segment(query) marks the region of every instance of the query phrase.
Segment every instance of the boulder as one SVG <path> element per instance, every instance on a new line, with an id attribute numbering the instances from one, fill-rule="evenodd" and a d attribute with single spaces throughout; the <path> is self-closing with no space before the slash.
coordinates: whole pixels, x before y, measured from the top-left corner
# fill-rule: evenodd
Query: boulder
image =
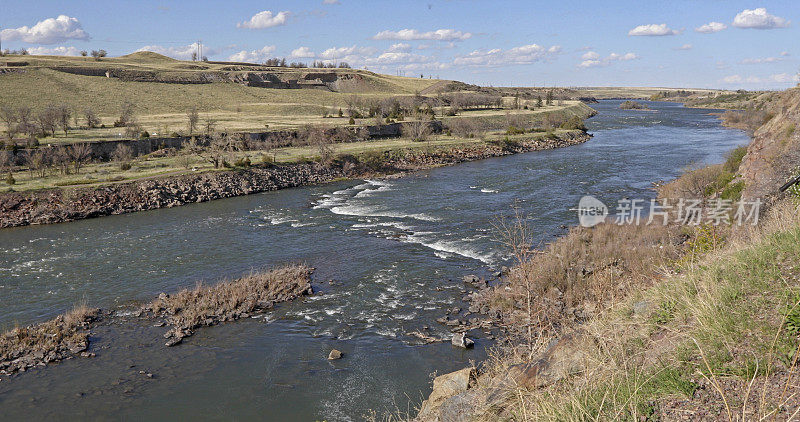
<path id="1" fill-rule="evenodd" d="M 454 334 L 451 340 L 451 344 L 454 346 L 464 348 L 470 348 L 474 346 L 474 341 L 466 336 L 466 334 L 462 332 L 463 333 L 458 333 Z"/>
<path id="2" fill-rule="evenodd" d="M 328 356 L 328 360 L 334 360 L 341 359 L 343 355 L 344 354 L 340 351 L 336 349 L 332 349 Z"/>
<path id="3" fill-rule="evenodd" d="M 429 420 L 433 421 L 438 419 L 440 408 L 445 401 L 454 396 L 467 391 L 474 383 L 476 374 L 474 368 L 470 367 L 436 377 L 433 382 L 433 390 L 427 400 L 423 401 L 417 420 L 425 421 Z"/>

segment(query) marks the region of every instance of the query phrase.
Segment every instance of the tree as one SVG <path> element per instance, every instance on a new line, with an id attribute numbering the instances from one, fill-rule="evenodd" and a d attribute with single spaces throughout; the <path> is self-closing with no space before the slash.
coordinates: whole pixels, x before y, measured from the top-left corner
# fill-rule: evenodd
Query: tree
<path id="1" fill-rule="evenodd" d="M 199 120 L 199 116 L 198 111 L 196 106 L 194 106 L 187 112 L 188 122 L 188 126 L 189 136 L 193 135 L 196 128 Z"/>
<path id="2" fill-rule="evenodd" d="M 20 107 L 17 112 L 18 114 L 18 126 L 19 131 L 28 135 L 29 145 L 32 144 L 35 139 L 36 134 L 37 130 L 36 126 L 33 122 L 32 110 L 27 107 Z"/>
<path id="3" fill-rule="evenodd" d="M 409 137 L 412 141 L 419 142 L 427 140 L 431 133 L 430 123 L 424 115 L 420 113 L 416 114 L 413 120 L 403 124 L 402 129 L 403 135 Z"/>
<path id="4" fill-rule="evenodd" d="M 546 104 L 549 105 L 553 105 L 553 92 L 554 91 L 550 90 L 547 92 L 546 99 Z"/>
<path id="5" fill-rule="evenodd" d="M 319 155 L 319 164 L 327 164 L 331 162 L 334 156 L 335 150 L 332 144 L 332 140 L 328 135 L 328 130 L 320 127 L 312 128 L 308 127 L 306 131 L 307 140 L 308 144 L 316 148 Z"/>
<path id="6" fill-rule="evenodd" d="M 205 121 L 204 128 L 205 134 L 206 136 L 210 136 L 215 130 L 217 122 L 215 119 L 211 118 L 206 118 Z"/>
<path id="7" fill-rule="evenodd" d="M 39 148 L 32 151 L 30 150 L 26 151 L 24 156 L 25 162 L 33 176 L 35 172 L 39 177 L 44 178 L 50 165 L 50 157 L 47 149 Z"/>
<path id="8" fill-rule="evenodd" d="M 45 136 L 49 133 L 54 136 L 58 126 L 58 111 L 56 107 L 52 105 L 48 105 L 45 109 L 36 114 L 36 120 L 39 126 L 42 135 Z"/>
<path id="9" fill-rule="evenodd" d="M 91 154 L 91 150 L 90 146 L 86 143 L 76 143 L 71 145 L 67 151 L 69 157 L 73 162 L 76 175 L 79 174 L 84 162 L 89 158 Z"/>
<path id="10" fill-rule="evenodd" d="M 2 120 L 6 127 L 6 133 L 9 141 L 13 141 L 13 139 L 18 130 L 18 116 L 16 111 L 10 107 L 4 106 L 0 108 L 0 120 Z"/>
<path id="11" fill-rule="evenodd" d="M 537 96 L 536 108 L 537 107 L 541 107 L 543 106 L 543 102 L 541 96 Z"/>
<path id="12" fill-rule="evenodd" d="M 70 173 L 70 169 L 69 167 L 71 162 L 69 153 L 66 147 L 60 146 L 55 149 L 52 155 L 53 163 L 59 167 L 61 174 L 65 175 Z"/>
<path id="13" fill-rule="evenodd" d="M 97 50 L 92 50 L 91 52 L 91 56 L 96 60 L 100 60 L 100 52 Z"/>
<path id="14" fill-rule="evenodd" d="M 80 53 L 81 56 L 83 57 L 87 57 L 88 54 L 86 50 L 82 50 Z"/>
<path id="15" fill-rule="evenodd" d="M 191 57 L 192 61 L 197 61 L 198 57 L 198 56 L 197 52 L 192 52 L 192 53 Z"/>
<path id="16" fill-rule="evenodd" d="M 135 105 L 130 101 L 127 100 L 123 102 L 118 120 L 114 122 L 114 127 L 124 127 L 128 126 L 136 121 L 135 110 Z"/>
<path id="17" fill-rule="evenodd" d="M 86 121 L 87 127 L 91 129 L 100 126 L 100 120 L 95 113 L 91 108 L 86 108 L 83 112 Z"/>
<path id="18" fill-rule="evenodd" d="M 133 157 L 133 152 L 130 146 L 120 143 L 116 148 L 112 154 L 112 158 L 119 163 L 121 170 L 125 170 L 130 169 L 130 162 Z"/>
<path id="19" fill-rule="evenodd" d="M 67 136 L 69 127 L 69 121 L 72 114 L 70 109 L 65 105 L 61 105 L 54 108 L 55 117 L 57 122 L 65 133 L 65 136 Z"/>

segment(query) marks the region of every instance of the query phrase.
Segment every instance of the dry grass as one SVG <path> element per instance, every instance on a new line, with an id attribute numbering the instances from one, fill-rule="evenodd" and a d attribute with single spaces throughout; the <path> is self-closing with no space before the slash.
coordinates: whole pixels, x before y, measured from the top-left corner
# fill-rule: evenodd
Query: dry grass
<path id="1" fill-rule="evenodd" d="M 84 351 L 88 346 L 88 326 L 98 316 L 99 310 L 82 305 L 78 305 L 70 311 L 51 320 L 38 324 L 22 327 L 17 327 L 0 335 L 0 373 L 9 373 L 22 372 L 31 367 L 61 360 Z"/>
<path id="2" fill-rule="evenodd" d="M 173 338 L 173 344 L 183 338 L 191 335 L 195 329 L 245 317 L 252 313 L 262 312 L 272 308 L 277 303 L 292 300 L 305 294 L 311 294 L 310 276 L 314 269 L 304 265 L 289 265 L 266 271 L 255 271 L 239 279 L 208 286 L 198 283 L 194 289 L 184 289 L 172 295 L 162 294 L 155 300 L 143 308 L 147 311 L 164 318 L 174 328 L 167 336 Z"/>

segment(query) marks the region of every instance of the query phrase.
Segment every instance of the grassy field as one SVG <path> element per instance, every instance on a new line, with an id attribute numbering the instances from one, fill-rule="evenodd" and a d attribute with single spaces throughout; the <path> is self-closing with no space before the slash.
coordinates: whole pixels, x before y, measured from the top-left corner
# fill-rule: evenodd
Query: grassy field
<path id="1" fill-rule="evenodd" d="M 322 119 L 324 111 L 336 116 L 350 96 L 381 99 L 391 96 L 413 95 L 443 81 L 384 75 L 357 69 L 296 69 L 267 67 L 259 65 L 230 63 L 185 62 L 150 53 L 137 53 L 132 55 L 95 61 L 92 57 L 8 56 L 0 58 L 0 80 L 3 90 L 0 106 L 29 107 L 35 112 L 51 104 L 68 106 L 79 118 L 75 127 L 84 126 L 82 111 L 90 107 L 108 129 L 75 130 L 70 135 L 41 140 L 46 143 L 91 139 L 117 138 L 121 136 L 122 129 L 110 128 L 126 102 L 134 103 L 137 120 L 147 132 L 169 135 L 173 132 L 186 131 L 188 110 L 196 106 L 201 116 L 201 125 L 208 119 L 216 120 L 217 129 L 263 131 L 267 126 L 278 129 L 306 124 L 340 124 L 348 119 Z M 324 88 L 283 89 L 256 87 L 228 81 L 244 76 L 249 72 L 265 73 L 287 80 L 303 79 L 306 75 L 333 74 L 359 78 L 360 83 L 350 89 L 346 85 L 335 91 Z M 178 83 L 187 80 L 204 79 L 219 81 L 210 83 Z M 104 77 L 105 70 L 121 77 Z M 149 77 L 152 81 L 139 81 Z"/>
<path id="2" fill-rule="evenodd" d="M 181 152 L 170 154 L 162 150 L 151 154 L 138 157 L 132 161 L 129 169 L 123 170 L 118 162 L 100 162 L 90 163 L 83 167 L 80 174 L 61 175 L 54 167 L 43 177 L 26 170 L 21 169 L 12 173 L 16 183 L 12 185 L 6 185 L 6 174 L 0 176 L 0 191 L 28 191 L 53 188 L 65 188 L 95 186 L 196 172 L 226 170 L 214 169 L 213 165 L 199 156 Z M 374 151 L 378 152 L 413 149 L 448 148 L 458 146 L 476 145 L 500 139 L 536 139 L 546 136 L 545 132 L 513 135 L 506 135 L 501 131 L 486 133 L 483 139 L 477 138 L 459 138 L 442 134 L 433 136 L 426 142 L 415 142 L 407 138 L 399 138 L 332 144 L 334 154 L 347 154 L 358 155 Z M 278 163 L 292 163 L 309 159 L 316 159 L 320 154 L 314 146 L 271 149 L 267 151 L 258 150 L 233 153 L 226 158 L 230 162 L 247 158 L 254 164 L 262 163 L 264 159 Z M 552 133 L 561 134 L 569 131 L 558 129 Z"/>

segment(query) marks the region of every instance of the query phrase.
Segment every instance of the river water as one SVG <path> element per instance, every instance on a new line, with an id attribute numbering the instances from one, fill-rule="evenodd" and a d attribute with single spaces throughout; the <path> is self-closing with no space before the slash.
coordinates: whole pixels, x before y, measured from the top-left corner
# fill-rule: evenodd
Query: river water
<path id="1" fill-rule="evenodd" d="M 265 316 L 203 329 L 176 348 L 164 348 L 163 329 L 133 318 L 117 317 L 120 323 L 95 328 L 90 348 L 98 357 L 71 360 L 28 372 L 0 383 L 2 419 L 112 419 L 173 418 L 185 419 L 360 420 L 371 412 L 407 412 L 430 392 L 431 374 L 452 371 L 484 358 L 491 343 L 484 332 L 475 332 L 476 349 L 463 351 L 444 343 L 421 345 L 407 333 L 420 329 L 443 339 L 450 331 L 434 321 L 452 306 L 466 308 L 461 298 L 470 290 L 460 280 L 466 274 L 488 275 L 511 262 L 495 236 L 498 219 L 512 216 L 516 205 L 542 245 L 565 231 L 563 226 L 578 224 L 573 209 L 581 196 L 591 194 L 613 206 L 621 198 L 652 198 L 652 182 L 674 178 L 688 164 L 722 162 L 725 152 L 749 141 L 743 132 L 721 127 L 711 110 L 689 109 L 673 103 L 648 103 L 654 112 L 618 110 L 619 100 L 592 105 L 600 114 L 586 122 L 594 137 L 583 145 L 485 160 L 425 171 L 401 179 L 359 180 L 279 191 L 181 207 L 53 225 L 0 230 L 0 328 L 46 320 L 81 302 L 116 310 L 204 280 L 209 282 L 286 262 L 306 262 L 317 269 L 313 276 L 316 295 L 281 306 Z M 342 360 L 328 362 L 326 356 L 333 347 L 345 352 Z"/>

